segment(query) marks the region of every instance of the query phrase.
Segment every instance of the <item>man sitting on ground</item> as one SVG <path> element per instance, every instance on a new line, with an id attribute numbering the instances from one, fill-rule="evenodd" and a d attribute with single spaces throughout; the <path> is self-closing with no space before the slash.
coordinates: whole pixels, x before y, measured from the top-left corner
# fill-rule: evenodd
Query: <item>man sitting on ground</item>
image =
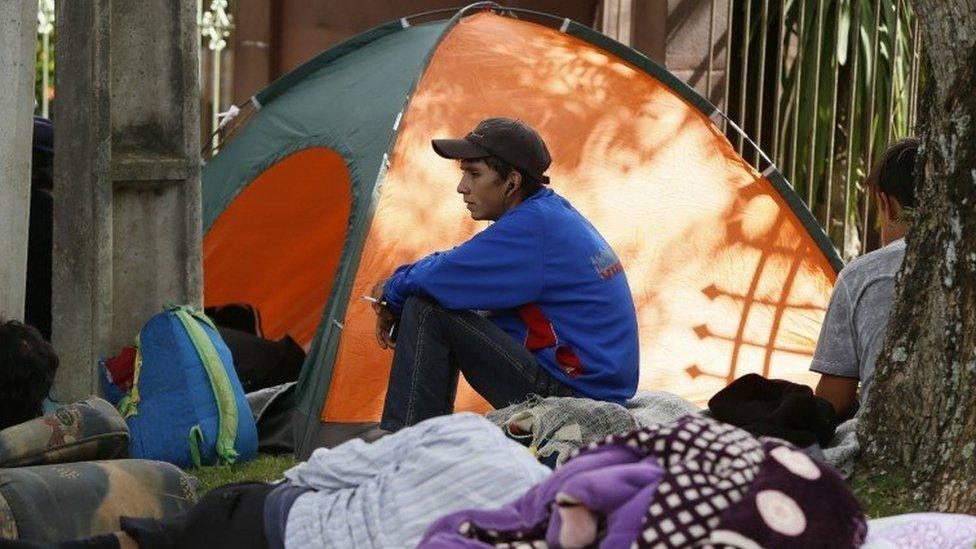
<path id="1" fill-rule="evenodd" d="M 547 187 L 551 155 L 537 132 L 519 120 L 490 117 L 463 138 L 432 140 L 433 148 L 441 157 L 458 160 L 463 174 L 457 189 L 473 219 L 494 221 L 487 229 L 449 251 L 438 252 L 400 268 L 374 289 L 377 337 L 382 347 L 396 347 L 380 429 L 394 431 L 452 411 L 459 372 L 496 409 L 524 400 L 527 395 L 584 397 L 621 403 L 634 396 L 638 379 L 638 344 L 636 315 L 629 285 L 614 251 L 594 227 L 569 202 Z"/>
<path id="2" fill-rule="evenodd" d="M 54 350 L 37 329 L 17 321 L 0 322 L 0 430 L 42 416 L 43 403 L 53 383 L 58 364 L 58 358 Z"/>
<path id="3" fill-rule="evenodd" d="M 915 164 L 919 143 L 917 139 L 910 138 L 891 143 L 878 164 L 874 166 L 866 181 L 878 205 L 883 225 L 881 237 L 884 247 L 853 260 L 840 273 L 831 298 L 810 370 L 823 374 L 814 393 L 830 402 L 840 417 L 849 417 L 866 401 L 874 372 L 876 359 L 883 341 L 894 296 L 896 275 L 900 269 L 905 253 L 904 236 L 908 229 L 915 204 L 914 179 Z"/>

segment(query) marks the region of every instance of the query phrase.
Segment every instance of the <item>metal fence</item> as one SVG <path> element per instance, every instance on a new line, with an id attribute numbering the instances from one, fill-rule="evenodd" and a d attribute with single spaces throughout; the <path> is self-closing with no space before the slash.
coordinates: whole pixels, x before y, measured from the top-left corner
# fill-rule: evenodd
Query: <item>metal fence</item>
<path id="1" fill-rule="evenodd" d="M 726 128 L 732 144 L 761 171 L 773 162 L 803 198 L 846 259 L 879 246 L 874 213 L 862 183 L 871 162 L 891 139 L 912 133 L 916 125 L 920 71 L 920 46 L 918 25 L 909 0 L 709 0 L 709 44 L 725 39 L 725 43 L 708 49 L 705 89 L 712 90 L 712 76 L 716 58 L 725 60 L 724 114 L 738 126 Z M 232 108 L 226 83 L 228 40 L 234 27 L 227 0 L 198 0 L 199 45 L 201 54 L 201 101 L 202 131 L 216 153 L 220 125 Z M 48 117 L 53 90 L 53 60 L 51 38 L 55 31 L 54 0 L 39 0 L 37 113 Z M 600 25 L 614 36 L 632 35 L 633 0 L 603 0 Z M 716 28 L 717 9 L 727 9 L 726 19 Z M 763 156 L 742 133 L 749 135 L 768 156 Z"/>
<path id="2" fill-rule="evenodd" d="M 228 0 L 211 0 L 208 9 L 204 10 L 203 0 L 198 0 L 198 19 L 200 43 L 201 73 L 200 79 L 202 91 L 209 91 L 209 103 L 201 96 L 201 113 L 209 113 L 210 154 L 216 154 L 220 142 L 219 133 L 223 120 L 232 118 L 236 114 L 235 107 L 231 104 L 222 87 L 224 76 L 222 61 L 227 49 L 227 41 L 234 27 L 232 16 L 228 12 Z M 202 39 L 206 39 L 206 50 L 203 46 Z M 226 112 L 221 110 L 227 108 Z"/>
<path id="3" fill-rule="evenodd" d="M 39 0 L 38 5 L 38 23 L 37 28 L 38 38 L 35 86 L 35 111 L 41 116 L 48 118 L 50 114 L 50 101 L 53 94 L 53 52 L 51 47 L 55 21 L 54 8 L 54 0 Z"/>
<path id="4" fill-rule="evenodd" d="M 885 145 L 894 138 L 911 134 L 916 126 L 920 69 L 920 45 L 918 25 L 909 0 L 737 0 L 728 2 L 728 27 L 725 49 L 733 54 L 726 57 L 726 113 L 764 150 L 805 201 L 846 259 L 879 246 L 875 212 L 863 186 L 864 176 Z M 739 131 L 728 134 L 743 156 L 763 170 L 765 162 Z"/>

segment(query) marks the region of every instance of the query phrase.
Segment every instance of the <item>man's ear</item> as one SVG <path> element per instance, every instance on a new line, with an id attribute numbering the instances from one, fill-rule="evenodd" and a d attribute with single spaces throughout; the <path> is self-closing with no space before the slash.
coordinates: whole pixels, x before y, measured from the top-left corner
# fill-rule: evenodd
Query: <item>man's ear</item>
<path id="1" fill-rule="evenodd" d="M 891 197 L 879 189 L 875 189 L 875 196 L 878 207 L 879 213 L 881 213 L 885 221 L 890 221 L 892 217 L 891 204 Z"/>
<path id="2" fill-rule="evenodd" d="M 886 193 L 880 192 L 878 194 L 879 209 L 889 222 L 894 222 L 898 221 L 898 217 L 902 209 L 900 202 L 894 197 Z"/>
<path id="3" fill-rule="evenodd" d="M 506 179 L 506 195 L 510 195 L 515 193 L 519 191 L 521 187 L 522 179 L 522 175 L 516 170 L 512 170 L 508 175 Z"/>
<path id="4" fill-rule="evenodd" d="M 887 195 L 887 208 L 888 214 L 893 221 L 901 221 L 901 214 L 904 208 L 898 200 L 898 199 L 891 195 Z"/>

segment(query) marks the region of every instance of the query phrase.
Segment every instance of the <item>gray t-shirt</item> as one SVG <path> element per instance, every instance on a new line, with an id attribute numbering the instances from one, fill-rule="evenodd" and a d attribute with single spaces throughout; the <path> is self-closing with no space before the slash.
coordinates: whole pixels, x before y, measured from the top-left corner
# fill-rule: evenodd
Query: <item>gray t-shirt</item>
<path id="1" fill-rule="evenodd" d="M 905 252 L 905 243 L 902 238 L 884 247 L 853 260 L 840 272 L 826 314 L 810 369 L 815 372 L 851 378 L 860 380 L 859 401 L 863 404 L 866 400 L 875 368 L 876 360 L 885 335 L 889 314 L 894 297 L 895 278 L 901 266 Z"/>

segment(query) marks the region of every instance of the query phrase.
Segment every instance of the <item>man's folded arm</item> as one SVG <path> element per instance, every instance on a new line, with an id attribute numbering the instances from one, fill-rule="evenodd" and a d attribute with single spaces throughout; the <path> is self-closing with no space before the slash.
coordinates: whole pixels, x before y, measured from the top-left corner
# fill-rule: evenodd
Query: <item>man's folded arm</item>
<path id="1" fill-rule="evenodd" d="M 543 251 L 541 227 L 533 227 L 532 216 L 521 216 L 491 226 L 468 241 L 448 251 L 434 253 L 412 264 L 399 268 L 386 283 L 383 296 L 390 309 L 399 313 L 407 297 L 412 295 L 430 297 L 447 309 L 499 309 L 516 307 L 536 300 L 541 292 L 543 280 Z"/>

